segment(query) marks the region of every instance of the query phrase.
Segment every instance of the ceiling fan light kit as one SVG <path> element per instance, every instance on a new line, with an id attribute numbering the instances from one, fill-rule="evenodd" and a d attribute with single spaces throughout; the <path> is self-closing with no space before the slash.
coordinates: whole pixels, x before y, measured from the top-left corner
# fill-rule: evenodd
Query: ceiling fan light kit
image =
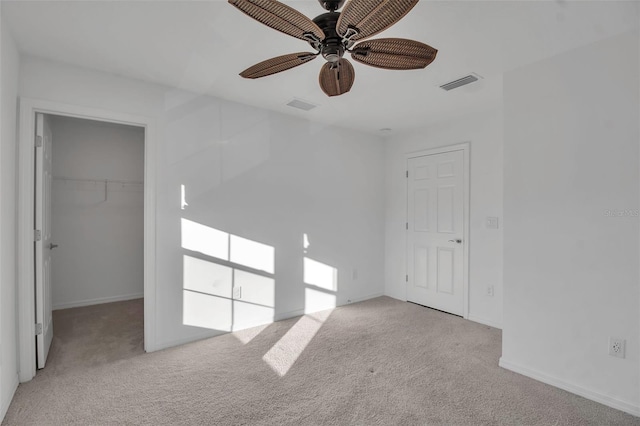
<path id="1" fill-rule="evenodd" d="M 252 66 L 241 72 L 240 76 L 253 79 L 263 77 L 284 71 L 311 61 L 320 55 L 327 61 L 320 70 L 319 83 L 322 90 L 329 96 L 338 96 L 348 92 L 355 82 L 355 71 L 351 63 L 342 56 L 348 51 L 354 61 L 374 67 L 393 70 L 423 69 L 436 58 L 437 50 L 421 42 L 399 38 L 376 39 L 365 41 L 361 41 L 383 31 L 401 19 L 417 4 L 418 0 L 321 0 L 317 0 L 328 12 L 320 15 L 312 20 L 290 7 L 276 0 L 227 0 L 234 6 L 249 16 L 262 23 L 281 32 L 308 42 L 315 52 L 302 52 L 284 55 L 269 59 Z M 336 11 L 344 6 L 342 12 Z"/>

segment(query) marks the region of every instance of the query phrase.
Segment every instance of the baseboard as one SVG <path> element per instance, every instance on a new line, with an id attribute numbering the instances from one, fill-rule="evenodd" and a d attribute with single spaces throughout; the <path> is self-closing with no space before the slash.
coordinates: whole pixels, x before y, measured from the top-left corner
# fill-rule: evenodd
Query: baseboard
<path id="1" fill-rule="evenodd" d="M 346 306 L 350 304 L 361 302 L 379 297 L 381 297 L 385 295 L 385 293 L 384 292 L 380 292 L 378 293 L 372 294 L 370 295 L 352 299 L 350 303 L 346 303 L 339 306 Z"/>
<path id="2" fill-rule="evenodd" d="M 300 316 L 305 315 L 305 309 L 301 309 L 278 314 L 276 315 L 274 321 L 280 321 Z M 340 304 L 336 306 L 336 308 L 350 305 L 354 303 L 357 303 L 379 297 L 384 296 L 384 293 L 377 293 L 365 296 L 357 298 L 350 299 L 351 302 Z"/>
<path id="3" fill-rule="evenodd" d="M 13 381 L 10 386 L 10 391 L 7 397 L 3 398 L 0 409 L 0 422 L 3 421 L 6 414 L 11 403 L 16 390 L 19 384 L 19 376 L 16 374 Z"/>
<path id="4" fill-rule="evenodd" d="M 298 309 L 300 310 L 296 310 L 277 314 L 274 317 L 274 322 L 282 321 L 285 320 L 301 316 L 305 314 L 304 309 Z"/>
<path id="5" fill-rule="evenodd" d="M 465 319 L 475 322 L 492 327 L 502 330 L 502 324 L 489 320 L 479 317 L 470 315 Z M 397 296 L 388 293 L 384 293 L 379 295 L 381 296 L 384 295 L 391 298 L 405 302 L 407 302 L 406 298 L 395 297 Z M 376 295 L 372 297 L 377 297 Z"/>
<path id="6" fill-rule="evenodd" d="M 255 320 L 250 322 L 233 324 L 233 328 L 232 332 L 240 331 L 252 328 L 265 326 L 277 322 L 272 319 L 263 319 L 261 320 Z"/>
<path id="7" fill-rule="evenodd" d="M 227 331 L 213 330 L 215 331 L 211 331 L 205 332 L 196 336 L 173 340 L 168 342 L 163 342 L 156 345 L 153 352 L 158 351 L 199 341 L 226 334 L 230 333 Z"/>
<path id="8" fill-rule="evenodd" d="M 603 394 L 563 380 L 535 370 L 527 367 L 524 367 L 506 360 L 500 357 L 499 366 L 506 369 L 525 376 L 575 394 L 613 408 L 617 409 L 635 416 L 640 416 L 640 406 L 633 403 L 609 396 Z"/>
<path id="9" fill-rule="evenodd" d="M 406 294 L 405 296 L 400 296 L 394 293 L 397 293 L 395 292 L 389 292 L 386 291 L 380 295 L 383 295 L 400 301 L 407 302 Z"/>
<path id="10" fill-rule="evenodd" d="M 502 325 L 498 323 L 491 321 L 492 320 L 487 320 L 483 318 L 471 315 L 470 315 L 466 318 L 469 320 L 475 322 L 492 327 L 499 329 L 502 329 Z"/>
<path id="11" fill-rule="evenodd" d="M 180 339 L 162 343 L 156 345 L 153 351 L 161 350 L 210 338 L 219 336 L 224 334 L 228 334 L 230 332 L 222 331 L 209 331 L 195 337 Z M 267 325 L 276 322 L 298 317 L 305 315 L 304 309 L 300 309 L 277 314 L 276 314 L 273 321 L 261 325 Z M 354 303 L 360 302 L 385 295 L 382 292 L 370 295 L 352 299 L 351 303 L 344 304 L 336 306 L 336 308 L 342 306 L 347 306 Z M 237 329 L 239 332 L 240 328 Z"/>
<path id="12" fill-rule="evenodd" d="M 144 296 L 144 293 L 137 293 L 128 295 L 107 297 L 91 299 L 79 301 L 57 304 L 53 306 L 53 310 L 57 310 L 71 308 L 87 306 L 106 303 L 131 300 L 145 297 Z"/>

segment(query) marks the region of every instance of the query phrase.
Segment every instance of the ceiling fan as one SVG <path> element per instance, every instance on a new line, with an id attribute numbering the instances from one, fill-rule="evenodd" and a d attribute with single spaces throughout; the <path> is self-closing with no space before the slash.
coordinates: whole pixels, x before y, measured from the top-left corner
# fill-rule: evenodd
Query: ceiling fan
<path id="1" fill-rule="evenodd" d="M 311 61 L 321 54 L 327 62 L 321 68 L 319 79 L 320 87 L 329 96 L 342 95 L 350 90 L 355 80 L 355 71 L 350 62 L 342 56 L 349 51 L 353 60 L 374 67 L 395 70 L 421 69 L 430 64 L 436 57 L 437 50 L 421 42 L 399 38 L 385 38 L 362 41 L 386 29 L 401 19 L 417 4 L 419 0 L 349 0 L 342 12 L 336 12 L 344 5 L 346 0 L 317 0 L 329 12 L 310 19 L 294 9 L 276 0 L 227 0 L 234 6 L 249 16 L 266 25 L 284 33 L 308 42 L 315 49 L 315 53 L 305 52 L 293 53 L 269 59 L 252 66 L 241 72 L 239 76 L 252 79 L 263 77 L 287 70 Z"/>

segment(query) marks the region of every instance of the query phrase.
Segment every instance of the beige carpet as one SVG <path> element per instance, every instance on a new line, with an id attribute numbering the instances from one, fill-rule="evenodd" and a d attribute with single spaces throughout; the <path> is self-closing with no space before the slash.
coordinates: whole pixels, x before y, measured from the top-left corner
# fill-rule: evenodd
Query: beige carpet
<path id="1" fill-rule="evenodd" d="M 640 419 L 499 368 L 501 331 L 429 309 L 383 297 L 320 314 L 283 321 L 261 328 L 248 330 L 149 354 L 142 353 L 142 300 L 55 312 L 56 335 L 48 365 L 33 381 L 20 385 L 3 425 L 114 425 L 118 424 L 175 425 L 499 425 L 640 425 Z"/>

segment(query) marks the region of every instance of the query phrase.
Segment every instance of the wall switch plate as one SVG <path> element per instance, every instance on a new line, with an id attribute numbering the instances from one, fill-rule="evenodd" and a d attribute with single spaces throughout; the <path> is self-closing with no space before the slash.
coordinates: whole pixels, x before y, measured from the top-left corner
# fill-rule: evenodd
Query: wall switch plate
<path id="1" fill-rule="evenodd" d="M 487 217 L 486 220 L 486 227 L 489 229 L 498 229 L 499 227 L 498 221 L 498 217 Z"/>
<path id="2" fill-rule="evenodd" d="M 487 296 L 494 296 L 494 287 L 493 285 L 489 285 L 488 287 L 487 285 L 487 290 L 486 292 Z"/>
<path id="3" fill-rule="evenodd" d="M 626 341 L 625 339 L 610 337 L 609 340 L 609 355 L 620 358 L 625 358 L 625 351 Z"/>
<path id="4" fill-rule="evenodd" d="M 241 288 L 240 286 L 238 287 L 234 287 L 233 290 L 233 298 L 236 299 L 241 299 Z"/>

